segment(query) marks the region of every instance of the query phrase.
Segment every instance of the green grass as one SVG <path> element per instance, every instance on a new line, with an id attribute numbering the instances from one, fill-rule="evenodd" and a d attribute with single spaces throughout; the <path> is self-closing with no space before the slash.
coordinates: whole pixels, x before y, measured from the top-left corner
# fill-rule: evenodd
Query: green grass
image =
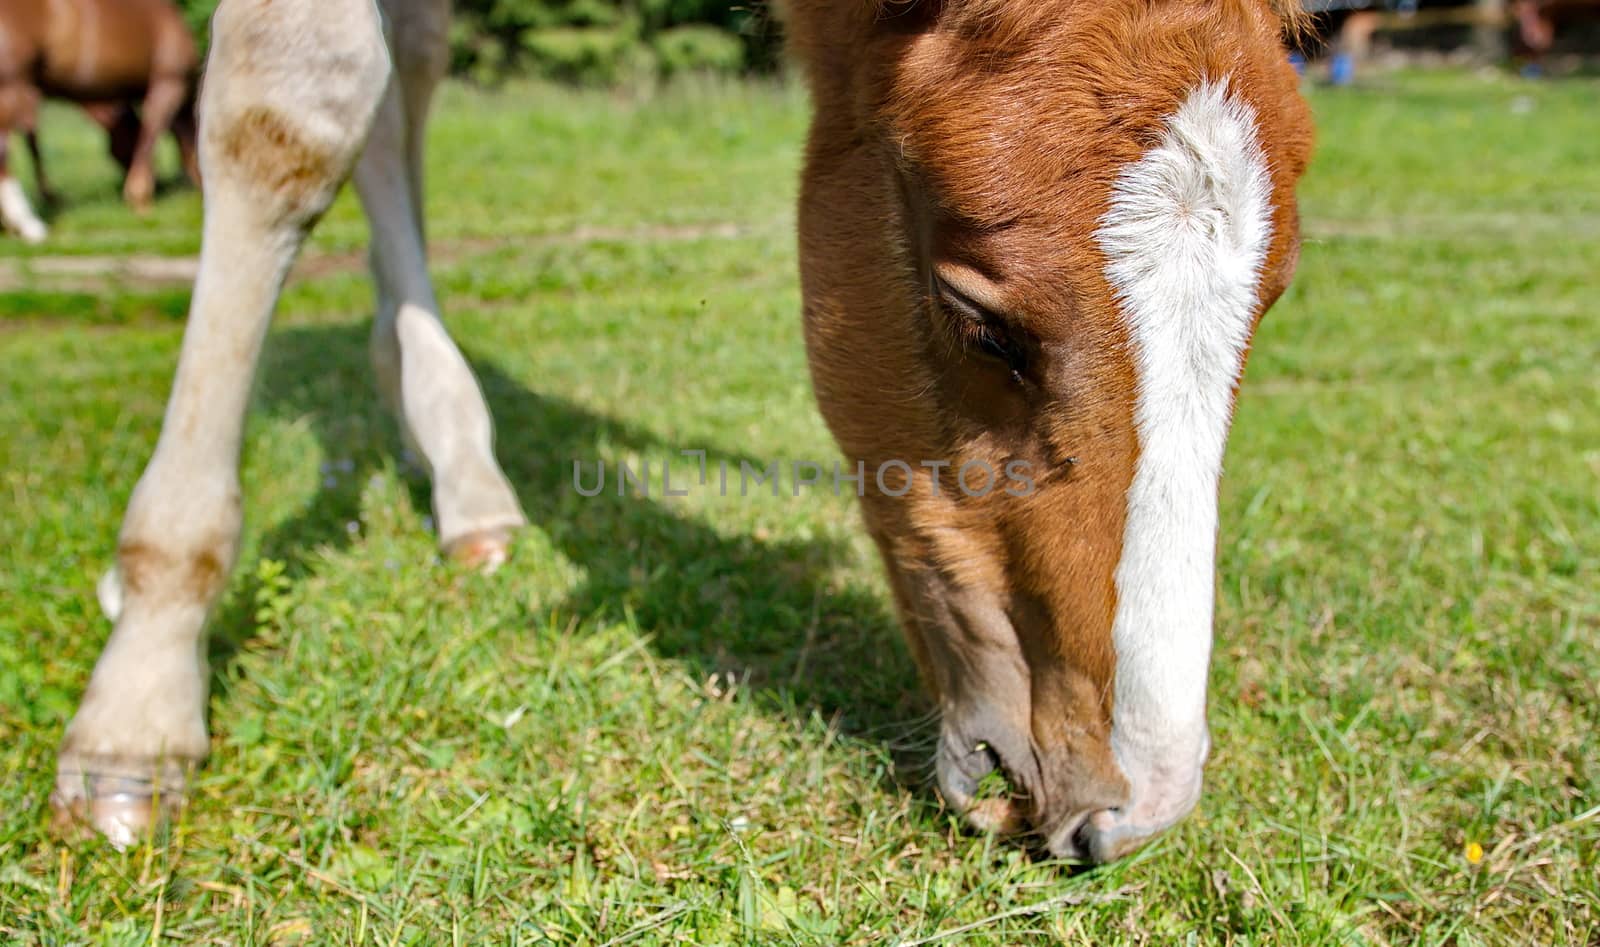
<path id="1" fill-rule="evenodd" d="M 1394 77 L 1366 89 L 1313 93 L 1322 146 L 1302 193 L 1308 239 L 1298 281 L 1258 334 L 1224 479 L 1213 761 L 1198 814 L 1130 862 L 1080 874 L 962 829 L 929 788 L 927 708 L 848 498 L 578 498 L 568 485 L 571 458 L 643 459 L 701 446 L 715 459 L 836 456 L 810 401 L 799 330 L 791 221 L 804 98 L 773 87 L 679 87 L 642 101 L 521 86 L 493 96 L 452 87 L 441 97 L 431 145 L 430 207 L 438 283 L 452 327 L 479 369 L 499 424 L 501 453 L 533 521 L 508 568 L 488 579 L 439 565 L 426 526 L 427 492 L 368 391 L 364 320 L 371 292 L 353 259 L 364 225 L 346 196 L 313 239 L 307 273 L 286 295 L 259 384 L 244 472 L 249 521 L 243 563 L 214 624 L 213 753 L 181 825 L 125 856 L 98 842 L 62 843 L 46 827 L 54 747 L 108 630 L 92 598 L 129 493 L 153 446 L 180 337 L 184 288 L 127 279 L 112 286 L 32 272 L 23 256 L 193 253 L 199 199 L 175 190 L 145 219 L 124 212 L 98 138 L 77 118 L 53 112 L 46 147 L 67 200 L 43 249 L 3 244 L 0 302 L 0 735 L 0 940 L 28 943 L 448 943 L 872 943 L 949 934 L 941 943 L 1594 943 L 1600 939 L 1600 656 L 1600 373 L 1600 136 L 1593 135 L 1595 81 L 1537 84 L 1456 74 Z"/>

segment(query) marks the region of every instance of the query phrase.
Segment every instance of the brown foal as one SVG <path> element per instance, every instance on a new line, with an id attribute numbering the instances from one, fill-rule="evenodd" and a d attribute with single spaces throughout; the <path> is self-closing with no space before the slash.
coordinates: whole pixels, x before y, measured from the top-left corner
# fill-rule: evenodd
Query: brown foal
<path id="1" fill-rule="evenodd" d="M 880 548 L 903 627 L 942 717 L 936 769 L 944 797 L 978 828 L 1031 832 L 1055 855 L 1103 862 L 1127 853 L 1184 817 L 1197 804 L 1210 743 L 1206 710 L 1221 467 L 1239 380 L 1256 324 L 1290 281 L 1299 247 L 1294 187 L 1308 160 L 1312 128 L 1281 38 L 1296 13 L 1261 0 L 792 0 L 786 14 L 791 47 L 806 68 L 815 105 L 800 199 L 799 235 L 806 342 L 818 403 L 846 457 L 864 470 L 863 519 Z M 497 565 L 523 515 L 495 460 L 483 395 L 439 320 L 421 243 L 420 144 L 430 94 L 443 69 L 448 6 L 440 0 L 385 0 L 389 47 L 372 0 L 223 0 L 201 105 L 207 195 L 201 269 L 162 438 L 132 498 L 103 600 L 117 624 L 59 754 L 56 804 L 125 843 L 157 815 L 152 800 L 180 801 L 188 772 L 207 752 L 202 628 L 236 555 L 241 511 L 237 466 L 250 382 L 283 277 L 306 235 L 351 170 L 370 218 L 379 295 L 372 350 L 378 386 L 429 463 L 442 544 L 464 560 Z M 978 783 L 998 770 L 1011 794 L 980 800 Z"/>

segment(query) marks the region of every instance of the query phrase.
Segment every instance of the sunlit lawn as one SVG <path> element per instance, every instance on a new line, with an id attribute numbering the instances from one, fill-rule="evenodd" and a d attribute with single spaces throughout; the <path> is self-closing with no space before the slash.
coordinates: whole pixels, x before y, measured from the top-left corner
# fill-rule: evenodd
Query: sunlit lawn
<path id="1" fill-rule="evenodd" d="M 431 145 L 430 232 L 442 300 L 492 399 L 503 459 L 533 521 L 508 568 L 487 579 L 441 566 L 427 530 L 427 490 L 369 392 L 360 213 L 347 197 L 325 221 L 281 310 L 258 388 L 243 476 L 250 521 L 241 569 L 214 624 L 213 752 L 185 819 L 170 836 L 122 856 L 100 842 L 62 843 L 46 826 L 54 747 L 107 632 L 92 586 L 110 560 L 121 511 L 155 439 L 188 299 L 184 284 L 33 270 L 24 256 L 192 255 L 200 212 L 196 194 L 173 189 L 144 220 L 124 212 L 98 137 L 69 111 L 48 115 L 46 153 L 66 200 L 42 249 L 0 242 L 0 524 L 0 941 L 268 943 L 865 943 L 947 936 L 941 943 L 1594 943 L 1600 939 L 1600 372 L 1600 137 L 1594 127 L 1600 84 L 1449 75 L 1376 79 L 1364 90 L 1313 93 L 1322 144 L 1302 201 L 1308 238 L 1298 281 L 1258 334 L 1225 477 L 1210 782 L 1199 813 L 1131 862 L 1081 874 L 963 830 L 929 786 L 927 708 L 848 496 L 581 497 L 571 488 L 571 460 L 652 461 L 695 447 L 717 460 L 834 458 L 809 394 L 798 323 L 792 206 L 806 103 L 797 91 L 768 86 L 676 88 L 640 99 L 521 86 L 495 95 L 451 87 L 440 101 Z"/>

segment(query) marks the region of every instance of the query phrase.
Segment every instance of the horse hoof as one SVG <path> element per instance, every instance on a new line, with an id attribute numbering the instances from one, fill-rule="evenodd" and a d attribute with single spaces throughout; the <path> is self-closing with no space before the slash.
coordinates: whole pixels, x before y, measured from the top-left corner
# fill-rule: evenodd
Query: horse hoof
<path id="1" fill-rule="evenodd" d="M 130 173 L 123 188 L 123 197 L 125 202 L 136 214 L 143 215 L 149 212 L 152 208 L 155 191 L 155 184 L 153 178 Z"/>
<path id="2" fill-rule="evenodd" d="M 452 542 L 445 550 L 448 556 L 459 565 L 490 575 L 507 561 L 510 553 L 511 531 L 507 529 L 492 529 L 468 534 Z"/>
<path id="3" fill-rule="evenodd" d="M 86 772 L 58 773 L 56 788 L 50 798 L 56 830 L 63 834 L 80 834 L 87 829 L 103 835 L 117 850 L 122 851 L 136 844 L 178 813 L 184 800 L 181 790 L 159 788 L 151 780 L 120 776 L 100 775 Z"/>

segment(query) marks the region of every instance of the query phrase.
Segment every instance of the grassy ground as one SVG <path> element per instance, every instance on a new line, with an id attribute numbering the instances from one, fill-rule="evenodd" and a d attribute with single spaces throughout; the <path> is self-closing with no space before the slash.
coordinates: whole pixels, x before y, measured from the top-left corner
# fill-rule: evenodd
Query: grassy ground
<path id="1" fill-rule="evenodd" d="M 185 820 L 167 837 L 120 856 L 102 843 L 62 844 L 45 823 L 53 749 L 107 631 L 92 597 L 128 495 L 154 443 L 187 302 L 183 284 L 52 270 L 39 256 L 193 253 L 199 200 L 178 190 L 142 220 L 122 211 L 98 140 L 73 116 L 52 115 L 47 149 L 68 200 L 44 249 L 2 245 L 0 294 L 0 770 L 0 940 L 34 942 L 579 943 L 1566 943 L 1600 942 L 1600 657 L 1599 377 L 1600 163 L 1592 81 L 1542 85 L 1460 75 L 1393 78 L 1363 90 L 1313 93 L 1322 145 L 1303 195 L 1309 237 L 1298 282 L 1259 333 L 1224 480 L 1218 655 L 1212 681 L 1215 754 L 1201 811 L 1129 863 L 1079 874 L 962 830 L 928 786 L 930 726 L 870 549 L 845 498 L 579 498 L 568 484 L 571 459 L 651 459 L 691 446 L 719 459 L 835 456 L 810 401 L 799 336 L 791 225 L 803 98 L 776 88 L 678 88 L 642 102 L 525 88 L 494 95 L 447 89 L 432 140 L 432 230 L 442 299 L 491 396 L 506 465 L 534 522 L 510 567 L 487 579 L 439 565 L 427 532 L 427 492 L 368 393 L 360 215 L 344 198 L 319 232 L 278 320 L 256 399 L 244 476 L 250 523 L 243 563 L 214 624 L 213 751 Z"/>

